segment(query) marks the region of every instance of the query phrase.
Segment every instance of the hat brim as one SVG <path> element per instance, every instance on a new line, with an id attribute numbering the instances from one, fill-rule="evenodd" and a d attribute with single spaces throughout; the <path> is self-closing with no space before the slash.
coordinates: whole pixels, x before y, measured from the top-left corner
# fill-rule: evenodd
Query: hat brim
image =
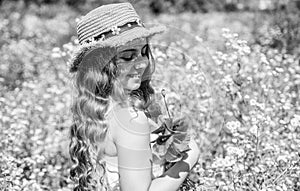
<path id="1" fill-rule="evenodd" d="M 158 34 L 162 33 L 166 31 L 166 27 L 161 25 L 157 25 L 150 28 L 140 27 L 135 27 L 129 30 L 123 32 L 117 35 L 111 37 L 107 39 L 101 41 L 97 41 L 84 44 L 79 46 L 78 48 L 75 52 L 71 59 L 71 65 L 77 64 L 78 65 L 89 52 L 94 49 L 99 48 L 109 47 L 112 48 L 116 48 L 136 39 L 141 38 L 150 38 L 157 34 Z M 71 68 L 72 70 L 72 65 Z"/>

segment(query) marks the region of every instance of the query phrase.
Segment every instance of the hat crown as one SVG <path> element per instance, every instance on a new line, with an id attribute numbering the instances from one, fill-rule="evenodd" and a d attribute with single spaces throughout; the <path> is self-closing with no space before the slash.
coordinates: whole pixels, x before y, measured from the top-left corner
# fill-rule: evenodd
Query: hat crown
<path id="1" fill-rule="evenodd" d="M 129 3 L 117 3 L 113 4 L 103 5 L 89 12 L 84 16 L 80 20 L 77 24 L 77 31 L 79 43 L 82 44 L 86 41 L 100 35 L 101 34 L 109 31 L 116 27 L 126 25 L 124 24 L 140 20 L 139 16 L 136 12 L 133 6 Z"/>

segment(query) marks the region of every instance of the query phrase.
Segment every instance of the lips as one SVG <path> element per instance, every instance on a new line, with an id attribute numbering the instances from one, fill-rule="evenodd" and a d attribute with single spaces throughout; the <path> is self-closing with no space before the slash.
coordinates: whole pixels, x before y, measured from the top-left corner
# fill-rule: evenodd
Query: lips
<path id="1" fill-rule="evenodd" d="M 139 74 L 128 74 L 127 76 L 131 78 L 140 78 L 141 75 Z"/>

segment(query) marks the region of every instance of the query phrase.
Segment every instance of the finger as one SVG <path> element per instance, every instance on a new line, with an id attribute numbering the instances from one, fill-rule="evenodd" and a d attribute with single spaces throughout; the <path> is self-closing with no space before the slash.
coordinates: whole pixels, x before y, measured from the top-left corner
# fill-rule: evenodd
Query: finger
<path id="1" fill-rule="evenodd" d="M 150 134 L 150 142 L 152 142 L 156 140 L 158 140 L 156 139 L 160 136 L 156 134 Z"/>

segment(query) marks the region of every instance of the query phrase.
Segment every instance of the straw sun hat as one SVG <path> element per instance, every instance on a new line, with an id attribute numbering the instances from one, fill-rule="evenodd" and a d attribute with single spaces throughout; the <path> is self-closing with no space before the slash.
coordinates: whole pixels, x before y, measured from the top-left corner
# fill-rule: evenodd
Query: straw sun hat
<path id="1" fill-rule="evenodd" d="M 85 59 L 91 55 L 96 55 L 105 61 L 110 60 L 116 48 L 126 43 L 139 38 L 148 37 L 152 37 L 153 35 L 161 33 L 165 31 L 165 26 L 158 25 L 147 28 L 145 26 L 136 12 L 133 6 L 129 3 L 118 3 L 114 4 L 110 4 L 101 6 L 91 11 L 77 21 L 77 32 L 79 45 L 71 60 L 70 72 L 75 72 L 81 64 L 85 64 Z"/>

